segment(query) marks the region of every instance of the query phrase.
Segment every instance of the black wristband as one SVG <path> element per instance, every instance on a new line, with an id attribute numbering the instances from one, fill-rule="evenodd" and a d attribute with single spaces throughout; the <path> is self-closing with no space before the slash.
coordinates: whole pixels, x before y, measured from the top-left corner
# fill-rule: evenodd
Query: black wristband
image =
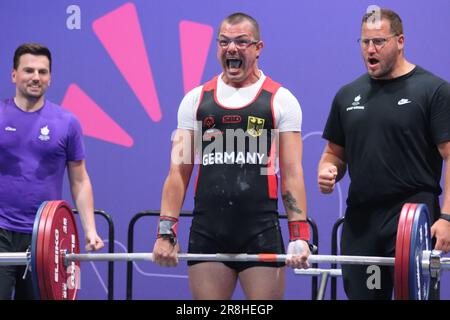
<path id="1" fill-rule="evenodd" d="M 165 234 L 163 235 L 158 235 L 157 238 L 161 238 L 169 240 L 172 246 L 175 246 L 178 242 L 177 237 L 173 235 Z"/>
<path id="2" fill-rule="evenodd" d="M 442 219 L 446 220 L 446 221 L 450 222 L 450 214 L 442 213 L 441 214 L 439 218 Z"/>
<path id="3" fill-rule="evenodd" d="M 161 215 L 160 218 L 158 226 L 157 237 L 159 238 L 163 238 L 169 240 L 174 247 L 177 243 L 177 227 L 178 219 L 174 217 Z"/>

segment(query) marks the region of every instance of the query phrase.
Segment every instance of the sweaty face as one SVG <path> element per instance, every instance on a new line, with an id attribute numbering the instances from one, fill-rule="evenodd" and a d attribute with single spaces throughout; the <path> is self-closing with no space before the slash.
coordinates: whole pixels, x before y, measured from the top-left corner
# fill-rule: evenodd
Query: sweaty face
<path id="1" fill-rule="evenodd" d="M 398 36 L 394 36 L 390 29 L 390 22 L 383 19 L 379 28 L 375 28 L 374 24 L 366 23 L 362 24 L 361 44 L 362 42 L 362 53 L 369 75 L 375 79 L 387 79 L 391 78 L 396 69 L 403 47 L 403 35 Z M 367 41 L 371 39 L 373 41 Z"/>
<path id="2" fill-rule="evenodd" d="M 236 87 L 242 87 L 250 85 L 258 80 L 259 76 L 259 71 L 257 65 L 257 57 L 260 53 L 264 42 L 256 40 L 253 34 L 253 28 L 249 21 L 244 21 L 237 24 L 222 23 L 218 38 L 218 58 L 223 70 L 223 81 L 229 85 Z"/>
<path id="3" fill-rule="evenodd" d="M 50 72 L 49 61 L 46 56 L 40 55 L 25 54 L 20 57 L 17 70 L 14 69 L 12 73 L 12 80 L 16 85 L 16 96 L 27 99 L 39 99 L 44 95 L 49 85 L 51 77 Z"/>

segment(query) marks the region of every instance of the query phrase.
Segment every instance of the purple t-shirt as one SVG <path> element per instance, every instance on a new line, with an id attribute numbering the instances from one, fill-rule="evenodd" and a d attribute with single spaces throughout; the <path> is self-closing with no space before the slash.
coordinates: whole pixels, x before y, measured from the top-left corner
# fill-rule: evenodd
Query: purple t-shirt
<path id="1" fill-rule="evenodd" d="M 15 105 L 13 98 L 0 102 L 0 228 L 27 233 L 32 232 L 34 219 L 40 204 L 44 201 L 61 199 L 64 173 L 68 161 L 76 161 L 83 160 L 85 155 L 82 132 L 79 122 L 71 113 L 59 106 L 47 101 L 41 109 L 35 112 L 24 112 Z"/>

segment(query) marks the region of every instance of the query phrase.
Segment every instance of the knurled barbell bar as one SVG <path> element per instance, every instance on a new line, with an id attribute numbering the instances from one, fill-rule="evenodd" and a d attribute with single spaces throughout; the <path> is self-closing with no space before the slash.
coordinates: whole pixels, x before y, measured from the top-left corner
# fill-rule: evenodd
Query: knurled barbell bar
<path id="1" fill-rule="evenodd" d="M 43 203 L 38 210 L 33 229 L 31 250 L 26 252 L 0 253 L 0 265 L 31 265 L 32 275 L 36 296 L 42 299 L 50 299 L 55 300 L 64 299 L 75 300 L 79 285 L 80 261 L 153 261 L 153 253 L 100 253 L 80 254 L 78 233 L 75 219 L 70 206 L 64 201 L 49 201 Z M 427 299 L 431 276 L 439 279 L 440 269 L 450 269 L 450 258 L 443 258 L 439 251 L 431 251 L 431 242 L 429 216 L 428 210 L 424 204 L 408 204 L 403 206 L 400 216 L 397 233 L 395 257 L 354 256 L 310 255 L 308 259 L 308 263 L 324 263 L 370 265 L 394 266 L 395 272 L 395 299 Z M 229 261 L 246 262 L 252 261 L 267 262 L 284 262 L 290 255 L 280 254 L 200 254 L 182 253 L 177 255 L 179 260 L 216 261 L 225 262 Z"/>

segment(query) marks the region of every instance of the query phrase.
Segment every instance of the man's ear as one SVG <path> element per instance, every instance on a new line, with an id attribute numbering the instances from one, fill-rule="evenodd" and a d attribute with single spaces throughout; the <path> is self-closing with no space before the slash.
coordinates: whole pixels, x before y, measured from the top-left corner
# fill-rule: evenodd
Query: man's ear
<path id="1" fill-rule="evenodd" d="M 263 47 L 264 47 L 264 42 L 262 41 L 260 41 L 256 44 L 257 54 L 256 58 L 258 59 L 260 55 L 260 53 Z"/>

